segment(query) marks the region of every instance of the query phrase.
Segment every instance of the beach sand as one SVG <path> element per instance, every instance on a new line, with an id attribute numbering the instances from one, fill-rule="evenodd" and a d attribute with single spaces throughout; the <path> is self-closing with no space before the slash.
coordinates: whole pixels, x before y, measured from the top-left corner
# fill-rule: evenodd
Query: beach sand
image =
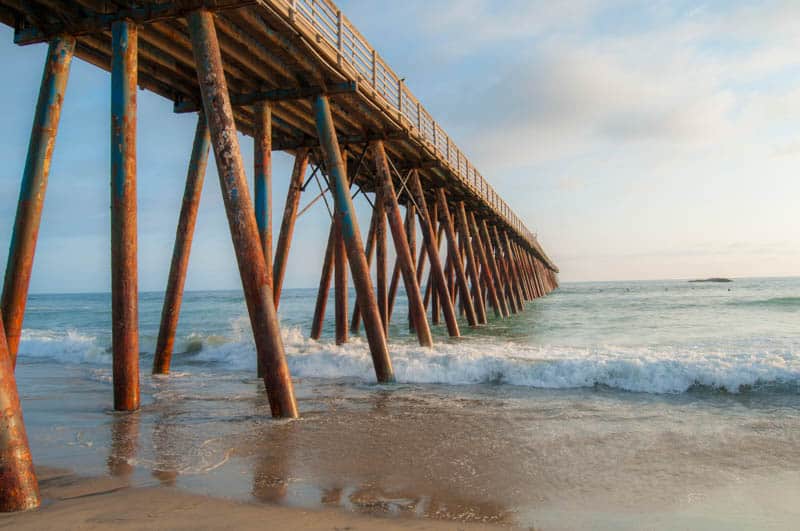
<path id="1" fill-rule="evenodd" d="M 265 529 L 352 530 L 421 530 L 492 529 L 490 525 L 404 518 L 388 518 L 372 517 L 328 509 L 310 510 L 272 505 L 238 502 L 189 493 L 176 488 L 166 487 L 130 487 L 124 479 L 111 477 L 82 478 L 63 470 L 45 468 L 38 470 L 45 503 L 41 509 L 24 513 L 0 516 L 0 528 L 20 530 L 65 529 L 99 530 L 104 529 L 173 529 L 177 530 L 226 529 Z"/>
<path id="2" fill-rule="evenodd" d="M 295 385 L 303 417 L 292 421 L 271 420 L 262 382 L 238 373 L 189 374 L 146 380 L 143 406 L 137 413 L 109 412 L 107 374 L 68 366 L 55 373 L 45 364 L 21 366 L 18 371 L 33 392 L 25 395 L 26 420 L 46 502 L 40 511 L 0 517 L 0 527 L 11 529 L 273 528 L 278 529 L 463 529 L 500 527 L 545 530 L 588 529 L 796 529 L 800 518 L 799 395 L 788 393 L 732 394 L 701 392 L 672 395 L 622 393 L 609 389 L 541 390 L 499 385 L 457 386 L 404 384 L 385 386 L 342 380 L 302 379 Z"/>

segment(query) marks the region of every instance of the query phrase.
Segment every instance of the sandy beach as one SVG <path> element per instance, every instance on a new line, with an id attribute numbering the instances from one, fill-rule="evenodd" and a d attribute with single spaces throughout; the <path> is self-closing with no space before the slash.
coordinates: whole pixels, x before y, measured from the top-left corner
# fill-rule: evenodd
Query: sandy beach
<path id="1" fill-rule="evenodd" d="M 402 518 L 391 519 L 359 515 L 328 509 L 308 510 L 259 504 L 238 502 L 188 493 L 179 489 L 167 487 L 130 488 L 125 480 L 111 477 L 81 478 L 62 470 L 45 468 L 38 470 L 45 503 L 41 509 L 14 515 L 0 515 L 0 528 L 17 530 L 66 529 L 98 530 L 105 529 L 170 529 L 174 530 L 221 529 L 261 529 L 356 530 L 421 530 L 492 529 L 500 526 Z"/>

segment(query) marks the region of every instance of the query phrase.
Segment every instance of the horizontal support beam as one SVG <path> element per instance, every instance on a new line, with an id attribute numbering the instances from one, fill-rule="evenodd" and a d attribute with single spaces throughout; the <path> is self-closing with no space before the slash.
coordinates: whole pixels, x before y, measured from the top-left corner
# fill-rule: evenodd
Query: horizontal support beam
<path id="1" fill-rule="evenodd" d="M 406 136 L 404 132 L 393 132 L 389 132 L 361 135 L 344 135 L 338 136 L 338 141 L 340 146 L 361 145 L 380 140 L 384 141 L 400 139 Z M 319 147 L 320 144 L 318 139 L 310 137 L 305 138 L 287 139 L 273 141 L 273 151 L 294 151 L 302 148 L 307 149 Z"/>
<path id="2" fill-rule="evenodd" d="M 135 8 L 121 9 L 112 13 L 95 13 L 75 22 L 65 23 L 61 22 L 46 24 L 39 26 L 23 26 L 15 28 L 14 42 L 19 45 L 26 45 L 50 41 L 52 37 L 62 35 L 79 36 L 105 32 L 110 30 L 113 23 L 118 21 L 125 20 L 138 25 L 151 23 L 159 21 L 185 17 L 189 13 L 201 8 L 211 11 L 219 11 L 229 9 L 234 9 L 257 4 L 258 0 L 179 0 L 173 2 L 157 4 Z"/>
<path id="3" fill-rule="evenodd" d="M 266 101 L 282 101 L 313 98 L 322 95 L 334 95 L 358 92 L 358 83 L 354 80 L 323 87 L 316 86 L 308 87 L 283 88 L 240 94 L 231 94 L 231 104 L 235 107 L 247 106 Z M 175 113 L 186 113 L 197 112 L 200 108 L 200 103 L 192 100 L 175 101 L 174 108 Z"/>

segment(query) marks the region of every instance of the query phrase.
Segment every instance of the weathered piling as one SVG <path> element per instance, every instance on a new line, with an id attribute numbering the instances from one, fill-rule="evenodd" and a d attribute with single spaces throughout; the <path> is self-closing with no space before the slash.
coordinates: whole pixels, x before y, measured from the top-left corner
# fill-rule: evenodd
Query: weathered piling
<path id="1" fill-rule="evenodd" d="M 497 227 L 493 225 L 491 228 L 491 242 L 493 249 L 503 287 L 503 291 L 506 295 L 509 303 L 509 307 L 512 313 L 516 314 L 522 311 L 521 304 L 518 300 L 512 282 L 509 272 L 508 267 L 501 243 Z"/>
<path id="2" fill-rule="evenodd" d="M 304 148 L 296 152 L 293 170 L 291 176 L 275 253 L 273 268 L 273 297 L 276 310 L 279 306 L 282 288 L 297 217 L 297 213 L 305 175 L 308 165 L 308 150 Z"/>
<path id="3" fill-rule="evenodd" d="M 267 284 L 273 288 L 272 233 L 272 111 L 270 103 L 266 101 L 256 103 L 254 107 L 255 120 L 254 143 L 254 201 L 255 215 L 264 256 L 267 275 Z M 263 378 L 263 373 L 258 375 Z"/>
<path id="4" fill-rule="evenodd" d="M 15 366 L 35 251 L 51 161 L 72 59 L 76 44 L 74 37 L 55 37 L 50 43 L 43 72 L 22 178 L 19 197 L 3 285 L 1 308 L 5 318 L 5 332 L 12 369 Z"/>
<path id="5" fill-rule="evenodd" d="M 348 311 L 348 272 L 347 253 L 341 220 L 338 209 L 342 207 L 338 203 L 335 205 L 334 220 L 335 233 L 334 240 L 334 293 L 335 315 L 335 341 L 338 346 L 348 341 L 348 323 L 347 319 Z M 347 188 L 346 192 L 349 198 L 349 182 L 347 176 L 346 152 L 343 152 L 341 157 L 343 166 L 343 172 Z"/>
<path id="6" fill-rule="evenodd" d="M 429 281 L 438 292 L 439 297 L 432 301 L 434 323 L 438 322 L 438 308 L 436 301 L 438 300 L 442 307 L 447 325 L 449 335 L 453 337 L 460 337 L 460 332 L 445 276 L 444 270 L 441 264 L 437 244 L 438 240 L 433 228 L 426 199 L 419 178 L 418 174 L 415 170 L 410 177 L 409 189 L 418 207 L 418 215 L 421 229 L 424 235 L 424 243 L 427 249 L 431 270 L 431 275 Z"/>
<path id="7" fill-rule="evenodd" d="M 367 266 L 370 267 L 373 259 L 375 248 L 375 238 L 377 219 L 375 210 L 373 208 L 367 239 L 365 252 L 366 254 Z M 355 334 L 359 333 L 361 316 L 360 311 L 360 305 L 356 297 L 356 303 L 354 306 L 351 322 L 351 333 Z"/>
<path id="8" fill-rule="evenodd" d="M 169 372 L 175 337 L 185 284 L 186 275 L 199 205 L 206 172 L 210 140 L 205 117 L 200 113 L 197 123 L 183 198 L 163 306 L 158 337 L 154 356 L 153 374 L 165 374 Z"/>
<path id="9" fill-rule="evenodd" d="M 388 299 L 387 266 L 386 223 L 386 211 L 382 195 L 384 188 L 380 186 L 376 190 L 374 208 L 376 219 L 375 243 L 376 251 L 375 261 L 376 267 L 376 292 L 378 308 L 384 328 L 384 332 L 388 337 Z"/>
<path id="10" fill-rule="evenodd" d="M 501 245 L 503 245 L 508 265 L 509 275 L 512 280 L 512 285 L 518 300 L 520 309 L 524 309 L 525 296 L 523 292 L 520 275 L 517 266 L 516 257 L 512 251 L 507 231 L 503 231 L 501 238 Z"/>
<path id="11" fill-rule="evenodd" d="M 332 220 L 323 261 L 322 266 L 313 316 L 310 337 L 315 340 L 319 340 L 321 337 L 331 280 L 333 272 L 334 250 L 337 235 L 336 230 L 336 222 Z"/>
<path id="12" fill-rule="evenodd" d="M 413 203 L 409 203 L 406 207 L 406 217 L 405 222 L 406 236 L 412 261 L 417 254 L 416 247 L 416 208 Z M 413 310 L 409 304 L 408 314 L 409 329 L 414 332 L 414 322 L 416 319 L 414 315 L 416 310 Z M 427 320 L 427 317 L 424 305 L 422 305 L 422 314 Z M 415 278 L 419 280 L 419 275 L 415 266 Z M 418 289 L 421 294 L 420 282 L 421 281 L 417 280 Z"/>
<path id="13" fill-rule="evenodd" d="M 220 184 L 257 350 L 258 360 L 264 379 L 273 417 L 297 417 L 298 413 L 288 366 L 286 362 L 279 325 L 273 302 L 272 290 L 267 281 L 267 272 L 243 164 L 218 41 L 212 14 L 205 10 L 196 10 L 188 16 L 189 26 L 198 79 L 220 179 Z"/>
<path id="14" fill-rule="evenodd" d="M 464 306 L 468 323 L 472 327 L 477 326 L 478 322 L 472 300 L 469 294 L 469 289 L 463 264 L 460 256 L 460 252 L 454 227 L 447 203 L 447 198 L 443 188 L 438 188 L 436 192 L 441 223 L 443 224 L 451 258 L 451 266 L 455 275 L 455 281 L 461 295 L 461 300 Z M 451 295 L 455 296 L 455 289 Z"/>
<path id="15" fill-rule="evenodd" d="M 508 317 L 511 312 L 510 302 L 506 295 L 503 279 L 501 277 L 495 253 L 489 233 L 487 224 L 484 218 L 480 223 L 480 229 L 479 233 L 482 246 L 485 250 L 489 268 L 496 292 L 504 317 Z"/>
<path id="16" fill-rule="evenodd" d="M 1 413 L 0 418 L 0 512 L 11 512 L 33 509 L 40 505 L 39 490 L 29 446 L 20 403 L 13 366 L 8 352 L 3 323 L 2 313 L 0 313 L 0 409 Z"/>
<path id="17" fill-rule="evenodd" d="M 458 229 L 462 239 L 463 245 L 461 246 L 466 256 L 467 265 L 467 269 L 472 285 L 472 291 L 477 318 L 480 324 L 487 324 L 487 317 L 484 302 L 480 287 L 479 272 L 479 267 L 476 261 L 469 226 L 467 219 L 465 206 L 463 201 L 459 201 L 455 207 Z"/>
<path id="18" fill-rule="evenodd" d="M 422 297 L 416 277 L 414 258 L 408 243 L 406 230 L 392 180 L 384 147 L 382 141 L 376 141 L 372 147 L 379 183 L 380 191 L 378 197 L 387 216 L 397 256 L 397 261 L 404 281 L 411 317 L 420 345 L 429 347 L 433 345 L 433 341 L 423 305 Z M 387 309 L 387 325 L 388 323 L 388 307 Z"/>
<path id="19" fill-rule="evenodd" d="M 378 382 L 390 382 L 395 380 L 382 323 L 367 264 L 360 232 L 347 184 L 347 179 L 327 96 L 321 95 L 314 99 L 314 111 L 320 143 L 329 173 L 331 187 L 337 208 L 336 215 L 342 227 L 342 231 L 360 306 L 360 311 L 363 321 Z"/>
<path id="20" fill-rule="evenodd" d="M 493 310 L 496 317 L 504 317 L 505 315 L 502 309 L 497 293 L 492 273 L 482 241 L 478 226 L 475 220 L 474 214 L 470 212 L 468 218 L 468 226 L 470 227 L 474 249 L 474 253 L 479 261 L 481 269 L 481 277 L 484 281 L 488 298 L 492 305 Z"/>
<path id="21" fill-rule="evenodd" d="M 138 33 L 136 25 L 124 20 L 112 24 L 111 123 L 111 250 L 112 304 L 112 338 L 114 405 L 115 410 L 131 411 L 139 408 L 139 361 L 138 306 L 136 159 L 136 106 Z"/>

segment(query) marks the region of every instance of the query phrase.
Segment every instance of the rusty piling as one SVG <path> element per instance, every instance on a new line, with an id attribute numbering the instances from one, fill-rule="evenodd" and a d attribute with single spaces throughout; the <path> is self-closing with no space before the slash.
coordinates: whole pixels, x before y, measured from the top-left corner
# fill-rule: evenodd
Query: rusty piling
<path id="1" fill-rule="evenodd" d="M 431 220 L 430 213 L 418 174 L 415 170 L 410 177 L 410 191 L 417 205 L 420 226 L 424 236 L 424 242 L 427 248 L 431 271 L 429 283 L 433 282 L 432 303 L 434 324 L 438 322 L 438 314 L 439 310 L 437 304 L 441 304 L 444 313 L 449 335 L 453 337 L 459 337 L 460 333 L 444 270 L 441 264 L 439 253 L 437 236 L 434 232 L 433 224 Z M 438 297 L 434 296 L 438 293 Z"/>
<path id="2" fill-rule="evenodd" d="M 13 367 L 7 347 L 3 324 L 2 313 L 0 313 L 0 410 L 2 414 L 0 418 L 0 512 L 12 512 L 33 509 L 40 505 L 39 490 L 24 424 L 21 406 Z"/>
<path id="3" fill-rule="evenodd" d="M 308 164 L 308 149 L 301 149 L 296 153 L 293 170 L 290 181 L 275 253 L 275 258 L 273 266 L 273 298 L 276 311 L 279 306 L 282 288 L 286 270 L 288 258 L 294 231 L 303 183 Z"/>
<path id="4" fill-rule="evenodd" d="M 112 24 L 111 127 L 111 225 L 112 337 L 114 409 L 124 411 L 133 411 L 139 408 L 138 279 L 137 262 L 136 129 L 136 112 L 138 29 L 133 23 L 123 20 Z"/>
<path id="5" fill-rule="evenodd" d="M 310 337 L 315 340 L 319 340 L 321 336 L 329 294 L 330 285 L 333 272 L 334 252 L 334 248 L 337 234 L 334 220 L 332 220 L 323 261 L 314 312 L 312 319 L 312 325 Z"/>
<path id="6" fill-rule="evenodd" d="M 467 218 L 464 202 L 460 200 L 455 207 L 457 218 L 459 234 L 461 234 L 462 248 L 466 257 L 467 265 L 467 271 L 470 277 L 474 298 L 474 302 L 479 324 L 487 324 L 487 318 L 484 299 L 482 293 L 479 272 L 480 268 L 475 255 L 469 225 Z"/>
<path id="7" fill-rule="evenodd" d="M 334 221 L 335 232 L 334 243 L 334 293 L 335 315 L 335 341 L 338 346 L 348 342 L 348 323 L 347 319 L 348 311 L 348 265 L 346 245 L 343 233 L 339 214 L 336 209 L 341 208 L 338 202 L 335 206 Z M 347 190 L 349 198 L 349 183 L 347 179 L 347 164 L 346 151 L 343 151 L 341 157 Z"/>
<path id="8" fill-rule="evenodd" d="M 372 147 L 379 183 L 380 191 L 379 196 L 387 216 L 397 256 L 397 262 L 403 278 L 412 320 L 420 345 L 429 347 L 433 345 L 433 341 L 423 305 L 422 297 L 416 277 L 414 258 L 408 242 L 407 235 L 388 164 L 383 142 L 377 140 Z"/>
<path id="9" fill-rule="evenodd" d="M 315 97 L 313 107 L 320 142 L 330 176 L 330 183 L 336 205 L 336 215 L 341 225 L 346 248 L 363 320 L 377 378 L 379 382 L 394 382 L 394 375 L 382 323 L 365 256 L 361 235 L 347 184 L 347 177 L 342 159 L 329 102 L 325 95 Z"/>
<path id="10" fill-rule="evenodd" d="M 279 324 L 273 303 L 273 294 L 270 286 L 252 203 L 250 198 L 232 109 L 213 17 L 208 11 L 201 9 L 188 14 L 189 30 L 203 105 L 209 128 L 221 185 L 222 193 L 257 350 L 257 358 L 262 370 L 272 413 L 275 417 L 297 417 L 297 407 L 283 347 Z"/>
<path id="11" fill-rule="evenodd" d="M 254 107 L 255 120 L 254 143 L 254 204 L 256 221 L 265 261 L 267 276 L 267 284 L 273 288 L 272 232 L 272 109 L 269 102 L 258 102 Z M 263 373 L 258 375 L 263 378 Z"/>
<path id="12" fill-rule="evenodd" d="M 7 262 L 0 306 L 5 318 L 5 332 L 12 369 L 15 366 L 35 251 L 51 161 L 72 59 L 76 44 L 73 37 L 57 37 L 50 41 L 42 77 L 28 148 L 27 156 L 21 181 L 20 192 Z"/>
<path id="13" fill-rule="evenodd" d="M 175 337 L 183 295 L 187 270 L 198 210 L 206 172 L 208 155 L 210 147 L 210 139 L 205 118 L 201 112 L 198 118 L 177 230 L 170 269 L 162 311 L 159 331 L 153 363 L 153 374 L 165 374 L 169 372 Z"/>

